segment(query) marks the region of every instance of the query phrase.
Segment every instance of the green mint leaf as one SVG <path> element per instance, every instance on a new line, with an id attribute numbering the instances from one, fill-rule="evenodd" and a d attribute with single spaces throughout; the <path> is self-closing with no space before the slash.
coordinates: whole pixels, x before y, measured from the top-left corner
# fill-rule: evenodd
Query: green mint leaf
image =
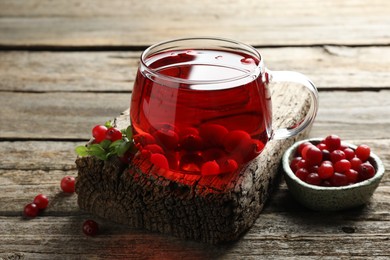
<path id="1" fill-rule="evenodd" d="M 105 157 L 107 152 L 98 144 L 93 144 L 89 146 L 89 154 L 97 157 L 100 159 L 100 158 L 104 158 Z"/>
<path id="2" fill-rule="evenodd" d="M 132 140 L 133 136 L 133 133 L 131 125 L 127 127 L 125 131 L 126 137 L 130 140 Z"/>
<path id="3" fill-rule="evenodd" d="M 119 157 L 123 156 L 127 151 L 130 148 L 131 144 L 130 142 L 124 142 L 122 143 L 117 147 L 116 152 Z"/>
<path id="4" fill-rule="evenodd" d="M 86 146 L 82 145 L 83 146 L 77 146 L 75 149 L 76 154 L 80 156 L 88 156 L 89 154 L 89 150 Z"/>
<path id="5" fill-rule="evenodd" d="M 110 140 L 103 140 L 99 145 L 104 149 L 108 149 L 112 143 Z"/>

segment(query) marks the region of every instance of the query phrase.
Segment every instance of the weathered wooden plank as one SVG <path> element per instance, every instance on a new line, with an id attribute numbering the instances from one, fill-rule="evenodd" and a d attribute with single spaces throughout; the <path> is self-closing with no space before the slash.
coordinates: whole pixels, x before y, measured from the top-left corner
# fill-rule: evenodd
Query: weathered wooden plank
<path id="1" fill-rule="evenodd" d="M 257 220 L 255 226 L 236 243 L 227 245 L 211 246 L 138 230 L 131 229 L 102 220 L 98 219 L 102 229 L 99 236 L 92 238 L 85 237 L 81 232 L 81 227 L 83 220 L 91 216 L 85 215 L 70 217 L 54 217 L 46 216 L 27 221 L 14 217 L 0 217 L 0 230 L 6 231 L 0 238 L 0 257 L 18 253 L 24 255 L 26 259 L 100 258 L 113 259 L 213 259 L 219 258 L 228 259 L 258 259 L 258 257 L 287 258 L 292 257 L 292 250 L 296 258 L 311 259 L 326 256 L 330 258 L 357 257 L 368 259 L 390 256 L 388 245 L 389 228 L 378 220 L 351 222 L 348 218 L 349 213 L 341 213 L 332 216 L 309 213 L 300 215 L 280 214 L 265 214 Z"/>
<path id="2" fill-rule="evenodd" d="M 303 1 L 240 1 L 182 1 L 178 4 L 172 0 L 162 2 L 155 0 L 146 2 L 115 0 L 110 2 L 89 0 L 81 3 L 76 0 L 68 1 L 9 0 L 0 2 L 0 45 L 31 48 L 33 46 L 143 46 L 162 40 L 184 36 L 192 36 L 207 35 L 232 38 L 256 45 L 273 45 L 277 46 L 296 45 L 329 44 L 356 45 L 389 43 L 388 31 L 390 31 L 390 4 L 387 0 L 365 1 Z"/>
<path id="3" fill-rule="evenodd" d="M 130 92 L 133 87 L 133 83 L 137 69 L 140 52 L 0 52 L 0 91 L 53 92 L 57 91 L 64 92 L 76 91 L 107 92 Z M 326 46 L 324 47 L 296 48 L 264 48 L 258 49 L 262 54 L 267 66 L 272 70 L 294 70 L 306 74 L 312 81 L 316 83 L 319 89 L 376 89 L 381 88 L 390 89 L 390 75 L 387 62 L 390 58 L 390 47 L 348 47 Z"/>
<path id="4" fill-rule="evenodd" d="M 120 111 L 124 111 L 128 106 L 130 99 L 130 93 L 121 93 L 115 94 L 107 93 L 22 93 L 2 92 L 0 96 L 0 103 L 2 107 L 0 114 L 0 138 L 12 139 L 17 138 L 58 139 L 90 139 L 90 129 L 96 124 L 100 124 L 115 117 Z M 390 91 L 385 90 L 376 92 L 369 91 L 359 92 L 338 91 L 320 92 L 320 106 L 318 115 L 312 129 L 311 135 L 320 137 L 333 133 L 340 135 L 344 139 L 387 139 L 390 126 Z M 275 86 L 275 91 L 279 88 Z"/>

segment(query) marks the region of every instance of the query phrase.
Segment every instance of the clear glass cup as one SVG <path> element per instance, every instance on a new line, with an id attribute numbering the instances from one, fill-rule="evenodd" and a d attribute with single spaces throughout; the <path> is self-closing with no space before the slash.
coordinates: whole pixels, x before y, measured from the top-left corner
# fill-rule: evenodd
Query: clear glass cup
<path id="1" fill-rule="evenodd" d="M 134 133 L 134 140 L 140 151 L 139 155 L 159 167 L 171 171 L 186 174 L 216 175 L 236 172 L 242 166 L 260 154 L 269 140 L 286 138 L 298 134 L 312 123 L 316 115 L 318 107 L 318 92 L 313 83 L 305 76 L 297 72 L 285 71 L 270 71 L 265 68 L 263 59 L 259 52 L 251 46 L 231 40 L 215 38 L 188 38 L 168 41 L 151 46 L 142 53 L 132 95 L 130 110 L 130 118 Z M 304 120 L 293 127 L 272 129 L 272 109 L 269 82 L 293 82 L 304 86 L 310 94 L 311 106 Z"/>

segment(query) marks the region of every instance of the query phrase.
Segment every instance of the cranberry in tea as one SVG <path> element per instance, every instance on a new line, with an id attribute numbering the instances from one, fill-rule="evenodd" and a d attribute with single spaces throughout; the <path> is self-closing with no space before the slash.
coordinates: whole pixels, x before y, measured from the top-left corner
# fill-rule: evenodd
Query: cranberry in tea
<path id="1" fill-rule="evenodd" d="M 151 159 L 151 154 L 159 153 L 158 160 L 160 166 L 176 172 L 195 174 L 216 174 L 234 171 L 242 164 L 254 159 L 263 149 L 270 137 L 271 121 L 271 103 L 268 88 L 259 70 L 259 58 L 243 52 L 214 49 L 180 49 L 178 50 L 158 52 L 144 59 L 145 67 L 141 66 L 136 77 L 131 104 L 131 119 L 134 132 L 134 139 L 139 149 Z"/>

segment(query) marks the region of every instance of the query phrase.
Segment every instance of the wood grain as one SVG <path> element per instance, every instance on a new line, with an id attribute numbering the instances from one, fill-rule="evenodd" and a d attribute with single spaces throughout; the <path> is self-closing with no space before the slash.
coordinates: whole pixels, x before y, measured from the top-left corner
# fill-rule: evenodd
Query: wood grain
<path id="1" fill-rule="evenodd" d="M 128 106 L 130 98 L 130 93 L 77 93 L 73 92 L 65 93 L 30 93 L 24 92 L 20 93 L 4 92 L 0 94 L 0 102 L 3 108 L 0 112 L 0 139 L 22 139 L 31 138 L 41 140 L 49 139 L 66 140 L 73 140 L 77 139 L 88 140 L 91 129 L 94 125 L 103 123 L 114 118 L 120 111 L 124 111 Z M 320 104 L 318 115 L 312 128 L 311 135 L 317 137 L 323 137 L 331 133 L 339 134 L 343 139 L 387 139 L 390 126 L 390 109 L 389 90 L 382 90 L 377 92 L 371 91 L 350 92 L 348 91 L 320 92 Z M 283 88 L 283 85 L 274 85 L 275 96 L 277 96 L 278 88 Z M 19 118 L 18 122 L 12 119 Z"/>
<path id="2" fill-rule="evenodd" d="M 0 2 L 0 46 L 9 48 L 60 47 L 79 47 L 96 48 L 100 46 L 145 46 L 163 40 L 185 36 L 190 37 L 205 35 L 231 38 L 259 46 L 314 45 L 332 44 L 347 45 L 365 45 L 370 44 L 385 45 L 389 44 L 390 18 L 390 2 L 377 0 L 368 2 L 363 0 L 351 1 L 290 1 L 286 0 L 278 1 L 242 1 L 199 1 L 195 4 L 189 0 L 183 1 L 179 4 L 172 0 L 164 1 L 164 4 L 157 0 L 147 2 L 116 0 L 108 2 L 101 0 L 97 1 L 91 0 L 80 2 L 76 0 L 69 1 L 7 0 Z"/>
<path id="3" fill-rule="evenodd" d="M 23 52 L 0 52 L 0 91 L 39 92 L 128 92 L 132 90 L 139 59 L 141 52 Z M 298 47 L 274 48 L 263 48 L 259 49 L 268 68 L 272 70 L 289 70 L 298 71 L 308 76 L 317 86 L 321 90 L 345 89 L 350 90 L 364 89 L 373 90 L 390 88 L 390 74 L 387 63 L 390 58 L 390 47 L 347 47 L 326 46 L 305 48 Z"/>

